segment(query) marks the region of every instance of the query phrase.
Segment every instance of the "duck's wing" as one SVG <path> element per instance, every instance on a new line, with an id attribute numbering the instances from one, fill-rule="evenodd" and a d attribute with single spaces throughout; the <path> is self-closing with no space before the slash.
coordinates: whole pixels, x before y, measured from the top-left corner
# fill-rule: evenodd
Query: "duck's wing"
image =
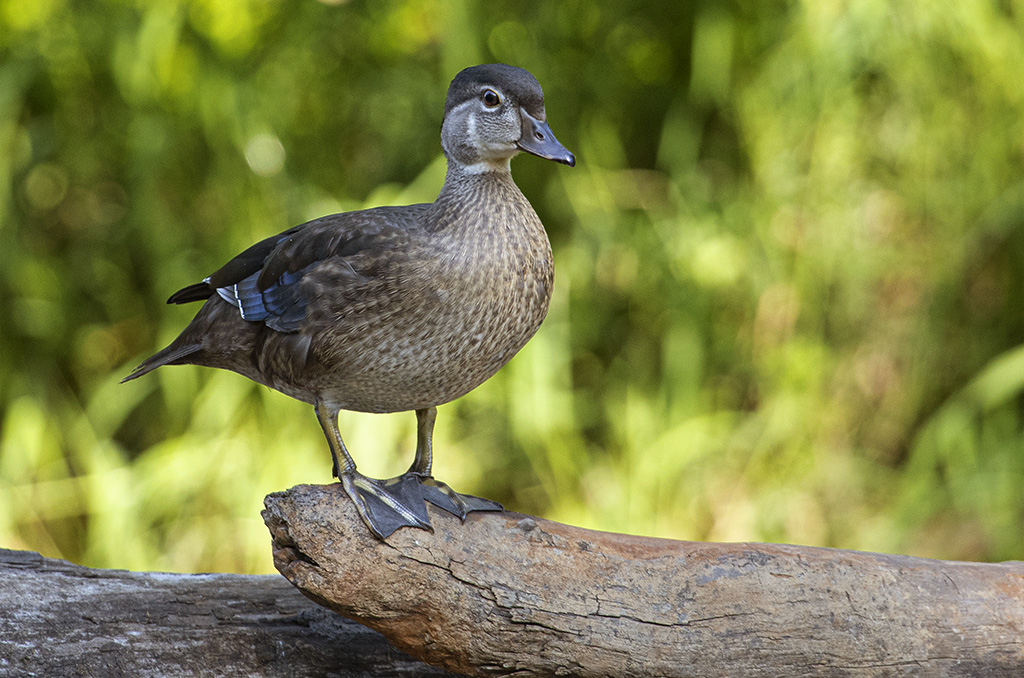
<path id="1" fill-rule="evenodd" d="M 205 299 L 216 293 L 227 302 L 237 307 L 242 318 L 252 321 L 263 321 L 268 327 L 281 332 L 298 332 L 307 315 L 309 285 L 300 284 L 311 272 L 329 270 L 332 296 L 343 299 L 365 282 L 374 273 L 361 262 L 386 260 L 387 253 L 404 249 L 428 205 L 412 205 L 403 207 L 384 207 L 327 216 L 298 226 L 254 244 L 201 282 L 184 288 L 170 297 L 167 303 L 184 303 Z"/>
<path id="2" fill-rule="evenodd" d="M 292 228 L 276 235 L 267 238 L 251 246 L 241 253 L 237 255 L 214 273 L 200 282 L 188 286 L 177 291 L 167 300 L 167 304 L 181 304 L 204 300 L 215 294 L 218 288 L 231 286 L 255 273 L 260 271 L 264 263 L 278 244 L 296 233 L 330 217 L 325 217 Z"/>

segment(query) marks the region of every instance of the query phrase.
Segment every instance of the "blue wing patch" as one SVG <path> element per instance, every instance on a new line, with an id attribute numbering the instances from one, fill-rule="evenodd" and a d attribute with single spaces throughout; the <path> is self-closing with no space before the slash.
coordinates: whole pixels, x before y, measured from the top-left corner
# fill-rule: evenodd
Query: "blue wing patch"
<path id="1" fill-rule="evenodd" d="M 302 322 L 306 316 L 306 300 L 302 293 L 299 283 L 309 266 L 295 272 L 286 272 L 275 282 L 265 290 L 260 291 L 257 284 L 260 272 L 255 272 L 233 285 L 216 289 L 218 295 L 227 302 L 238 308 L 242 318 L 249 321 L 263 322 L 272 329 L 282 332 L 294 332 L 299 330 Z"/>

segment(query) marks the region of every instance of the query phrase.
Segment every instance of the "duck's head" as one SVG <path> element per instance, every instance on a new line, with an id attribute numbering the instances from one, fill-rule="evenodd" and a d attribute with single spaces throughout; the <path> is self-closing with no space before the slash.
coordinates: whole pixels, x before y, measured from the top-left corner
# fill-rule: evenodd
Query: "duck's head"
<path id="1" fill-rule="evenodd" d="M 472 172 L 507 171 L 510 159 L 521 151 L 571 166 L 575 165 L 575 156 L 558 142 L 547 123 L 542 89 L 537 80 L 527 70 L 503 64 L 486 64 L 465 69 L 454 78 L 448 91 L 442 128 L 442 146 L 448 158 Z"/>

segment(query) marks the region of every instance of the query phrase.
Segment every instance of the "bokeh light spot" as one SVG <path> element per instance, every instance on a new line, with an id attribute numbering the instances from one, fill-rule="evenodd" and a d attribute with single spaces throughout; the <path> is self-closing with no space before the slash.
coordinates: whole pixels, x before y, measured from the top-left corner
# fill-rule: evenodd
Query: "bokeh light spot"
<path id="1" fill-rule="evenodd" d="M 267 133 L 262 133 L 254 136 L 247 142 L 245 149 L 245 157 L 248 164 L 254 173 L 260 176 L 267 177 L 278 174 L 282 169 L 285 161 L 286 153 L 281 141 L 274 135 Z"/>

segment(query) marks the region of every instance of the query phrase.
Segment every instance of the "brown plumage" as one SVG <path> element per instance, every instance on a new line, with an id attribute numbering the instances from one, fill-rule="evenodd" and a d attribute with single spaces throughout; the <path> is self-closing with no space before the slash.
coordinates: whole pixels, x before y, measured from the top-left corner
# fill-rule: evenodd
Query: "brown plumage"
<path id="1" fill-rule="evenodd" d="M 177 339 L 138 367 L 125 382 L 167 364 L 191 364 L 228 369 L 315 406 L 335 458 L 335 469 L 372 531 L 383 538 L 402 525 L 428 527 L 423 499 L 463 516 L 467 510 L 500 510 L 497 504 L 457 494 L 430 477 L 431 435 L 436 406 L 465 395 L 500 369 L 536 332 L 547 311 L 553 280 L 552 252 L 541 222 L 512 179 L 508 160 L 521 150 L 573 166 L 574 158 L 555 138 L 546 123 L 541 88 L 527 71 L 496 63 L 464 70 L 453 80 L 446 103 L 441 141 L 449 164 L 445 183 L 435 203 L 371 209 L 327 216 L 293 228 L 250 247 L 204 281 L 179 290 L 168 302 L 207 301 Z M 416 460 L 408 474 L 392 481 L 376 481 L 359 475 L 336 429 L 336 413 L 341 409 L 369 412 L 417 411 L 420 422 Z"/>

